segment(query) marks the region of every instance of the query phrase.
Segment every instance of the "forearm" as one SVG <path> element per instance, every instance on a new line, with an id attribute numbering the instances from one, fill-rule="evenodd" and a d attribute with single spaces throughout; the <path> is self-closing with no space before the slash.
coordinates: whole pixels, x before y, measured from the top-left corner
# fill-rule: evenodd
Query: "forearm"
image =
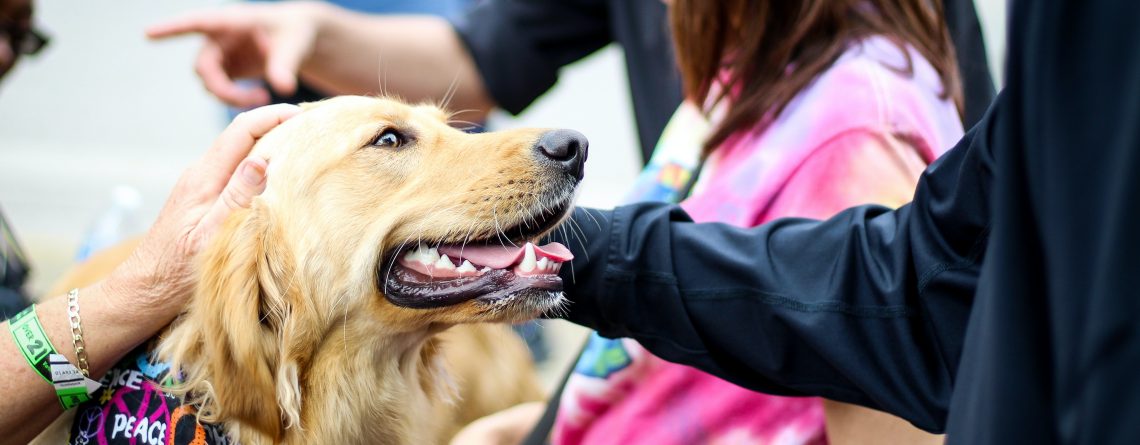
<path id="1" fill-rule="evenodd" d="M 301 69 L 301 78 L 315 86 L 332 94 L 392 94 L 414 103 L 423 101 L 446 104 L 449 110 L 468 111 L 457 118 L 473 121 L 482 119 L 495 104 L 488 94 L 474 62 L 452 27 L 445 19 L 429 16 L 382 16 L 361 14 L 325 5 L 314 5 L 319 22 L 316 42 L 312 53 Z"/>
<path id="2" fill-rule="evenodd" d="M 98 380 L 128 352 L 155 335 L 183 309 L 195 283 L 195 257 L 234 209 L 248 207 L 255 196 L 264 190 L 266 161 L 258 157 L 247 157 L 255 142 L 279 124 L 300 112 L 297 106 L 280 104 L 244 112 L 237 116 L 203 156 L 180 177 L 155 223 L 123 262 L 128 250 L 110 249 L 102 259 L 118 265 L 101 281 L 78 292 L 79 313 L 91 379 Z M 0 324 L 0 390 L 0 443 L 26 443 L 61 413 L 53 388 L 26 361 L 10 331 L 8 322 Z M 47 340 L 72 363 L 77 363 L 68 313 L 68 296 L 57 296 L 36 305 L 35 312 Z M 94 258 L 87 264 L 93 274 L 106 266 Z M 26 335 L 30 321 L 24 318 L 16 328 Z"/>
<path id="3" fill-rule="evenodd" d="M 155 334 L 173 316 L 172 311 L 149 311 L 129 302 L 139 301 L 126 294 L 131 291 L 123 286 L 104 281 L 80 290 L 78 297 L 86 350 L 92 379 L 97 380 L 128 352 Z M 44 381 L 27 362 L 18 348 L 6 321 L 0 330 L 0 373 L 0 393 L 5 394 L 0 403 L 0 443 L 27 443 L 62 412 L 52 385 Z M 57 352 L 66 356 L 71 363 L 77 363 L 67 311 L 67 296 L 61 295 L 46 300 L 36 305 L 36 312 L 43 329 Z"/>
<path id="4" fill-rule="evenodd" d="M 605 337 L 632 337 L 660 358 L 696 367 L 747 388 L 777 395 L 814 395 L 889 411 L 928 429 L 940 429 L 947 407 L 957 351 L 953 337 L 961 336 L 964 321 L 960 313 L 932 314 L 915 288 L 905 254 L 882 259 L 863 249 L 878 250 L 883 238 L 900 236 L 894 223 L 877 218 L 894 218 L 884 208 L 866 207 L 844 213 L 824 226 L 813 220 L 782 220 L 751 231 L 720 224 L 694 224 L 678 207 L 641 205 L 618 209 L 611 215 L 576 218 L 584 228 L 597 219 L 602 228 L 637 234 L 631 239 L 600 235 L 583 250 L 591 259 L 567 273 L 568 320 L 597 329 Z M 599 234 L 583 228 L 590 239 Z M 941 337 L 949 330 L 950 342 Z"/>

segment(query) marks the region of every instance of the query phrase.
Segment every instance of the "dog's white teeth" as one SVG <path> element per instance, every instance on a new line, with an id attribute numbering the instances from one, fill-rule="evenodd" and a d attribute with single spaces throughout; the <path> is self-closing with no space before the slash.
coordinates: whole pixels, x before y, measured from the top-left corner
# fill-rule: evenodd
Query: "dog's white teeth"
<path id="1" fill-rule="evenodd" d="M 552 261 L 551 263 L 551 267 L 553 272 L 559 272 L 561 267 L 562 263 Z"/>
<path id="2" fill-rule="evenodd" d="M 547 258 L 543 257 L 543 258 L 539 259 L 536 264 L 537 268 L 542 271 L 546 271 L 549 270 L 549 261 Z"/>
<path id="3" fill-rule="evenodd" d="M 487 266 L 484 266 L 481 270 L 480 268 L 480 273 L 486 273 L 491 271 L 491 268 Z"/>
<path id="4" fill-rule="evenodd" d="M 456 270 L 457 272 L 470 273 L 476 272 L 476 269 L 473 264 L 468 261 L 469 260 L 464 260 L 460 266 Z"/>
<path id="5" fill-rule="evenodd" d="M 438 269 L 444 269 L 455 270 L 456 268 L 447 255 L 443 255 L 433 264 Z"/>
<path id="6" fill-rule="evenodd" d="M 536 256 L 533 244 L 527 243 L 524 248 L 524 257 L 519 266 L 519 270 L 523 272 L 532 272 L 537 266 Z"/>
<path id="7" fill-rule="evenodd" d="M 417 245 L 416 249 L 410 251 L 405 255 L 404 259 L 408 261 L 417 261 L 424 265 L 431 265 L 435 263 L 439 260 L 440 256 L 435 248 L 429 248 L 422 242 Z"/>

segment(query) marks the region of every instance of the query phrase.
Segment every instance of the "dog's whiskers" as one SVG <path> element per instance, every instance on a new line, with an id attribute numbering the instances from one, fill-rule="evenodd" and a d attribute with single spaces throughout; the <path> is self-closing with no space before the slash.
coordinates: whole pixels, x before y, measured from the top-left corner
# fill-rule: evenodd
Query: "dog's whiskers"
<path id="1" fill-rule="evenodd" d="M 455 124 L 466 124 L 468 127 L 463 128 L 465 131 L 470 129 L 479 128 L 479 124 L 470 121 L 454 119 L 447 120 L 448 125 L 455 127 Z"/>
<path id="2" fill-rule="evenodd" d="M 403 251 L 407 244 L 409 240 L 404 240 L 400 245 L 394 252 L 391 258 L 388 266 L 385 273 L 384 280 L 384 294 L 388 293 L 387 287 L 392 269 L 395 263 L 398 259 L 399 252 Z"/>
<path id="3" fill-rule="evenodd" d="M 514 247 L 519 247 L 510 239 L 509 234 L 506 233 L 498 219 L 498 203 L 497 201 L 493 204 L 492 211 L 492 215 L 496 230 L 496 237 L 499 241 L 502 247 L 507 247 L 503 240 L 510 243 Z"/>
<path id="4" fill-rule="evenodd" d="M 382 55 L 378 59 L 378 73 L 379 91 L 382 97 L 388 97 L 388 93 L 386 89 L 387 80 L 386 73 L 386 62 Z"/>
<path id="5" fill-rule="evenodd" d="M 588 253 L 586 247 L 586 236 L 576 220 L 569 218 L 565 224 L 574 235 L 579 244 L 586 256 L 585 260 L 589 261 Z M 569 235 L 567 238 L 569 242 Z"/>
<path id="6" fill-rule="evenodd" d="M 448 121 L 452 119 L 456 116 L 460 114 L 471 112 L 476 112 L 480 110 L 470 109 L 465 109 L 454 111 L 449 111 L 447 117 Z"/>
<path id="7" fill-rule="evenodd" d="M 441 102 L 438 106 L 438 108 L 446 110 L 450 104 L 451 101 L 454 97 L 458 90 L 459 74 L 458 70 L 457 70 L 444 95 Z"/>

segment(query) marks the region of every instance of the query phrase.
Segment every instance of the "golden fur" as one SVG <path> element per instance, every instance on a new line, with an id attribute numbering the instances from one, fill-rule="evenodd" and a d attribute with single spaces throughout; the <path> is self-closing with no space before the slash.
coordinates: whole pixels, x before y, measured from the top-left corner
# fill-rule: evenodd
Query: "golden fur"
<path id="1" fill-rule="evenodd" d="M 518 297 L 489 306 L 473 300 L 442 308 L 409 309 L 385 301 L 377 274 L 386 256 L 415 240 L 454 243 L 488 238 L 552 205 L 537 191 L 548 168 L 533 160 L 533 148 L 541 129 L 467 135 L 448 126 L 445 114 L 433 106 L 411 106 L 384 98 L 340 97 L 305 106 L 305 110 L 259 140 L 253 153 L 269 160 L 267 189 L 248 209 L 234 212 L 200 257 L 200 281 L 187 309 L 162 336 L 157 354 L 182 372 L 181 384 L 171 391 L 200 406 L 201 420 L 222 423 L 242 444 L 285 443 L 289 444 L 340 443 L 428 444 L 446 442 L 462 425 L 482 416 L 541 396 L 522 342 L 500 326 L 470 323 L 521 322 L 553 307 Z M 385 127 L 414 135 L 414 143 L 395 149 L 374 147 L 368 144 Z"/>

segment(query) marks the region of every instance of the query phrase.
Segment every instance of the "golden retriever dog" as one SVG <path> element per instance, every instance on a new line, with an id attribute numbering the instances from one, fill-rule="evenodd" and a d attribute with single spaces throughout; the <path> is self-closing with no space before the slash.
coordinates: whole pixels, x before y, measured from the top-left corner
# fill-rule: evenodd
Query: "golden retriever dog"
<path id="1" fill-rule="evenodd" d="M 178 383 L 168 390 L 196 405 L 202 422 L 221 424 L 241 444 L 426 444 L 446 442 L 465 422 L 541 396 L 521 342 L 495 323 L 521 322 L 558 308 L 563 300 L 559 268 L 572 257 L 563 245 L 537 243 L 569 213 L 586 156 L 587 142 L 579 133 L 567 130 L 518 130 L 471 135 L 450 127 L 446 113 L 430 105 L 412 106 L 386 98 L 346 96 L 306 105 L 302 113 L 278 126 L 256 143 L 254 154 L 269 160 L 267 189 L 248 209 L 233 213 L 200 257 L 200 282 L 188 306 L 161 337 L 156 353 L 182 373 Z"/>

